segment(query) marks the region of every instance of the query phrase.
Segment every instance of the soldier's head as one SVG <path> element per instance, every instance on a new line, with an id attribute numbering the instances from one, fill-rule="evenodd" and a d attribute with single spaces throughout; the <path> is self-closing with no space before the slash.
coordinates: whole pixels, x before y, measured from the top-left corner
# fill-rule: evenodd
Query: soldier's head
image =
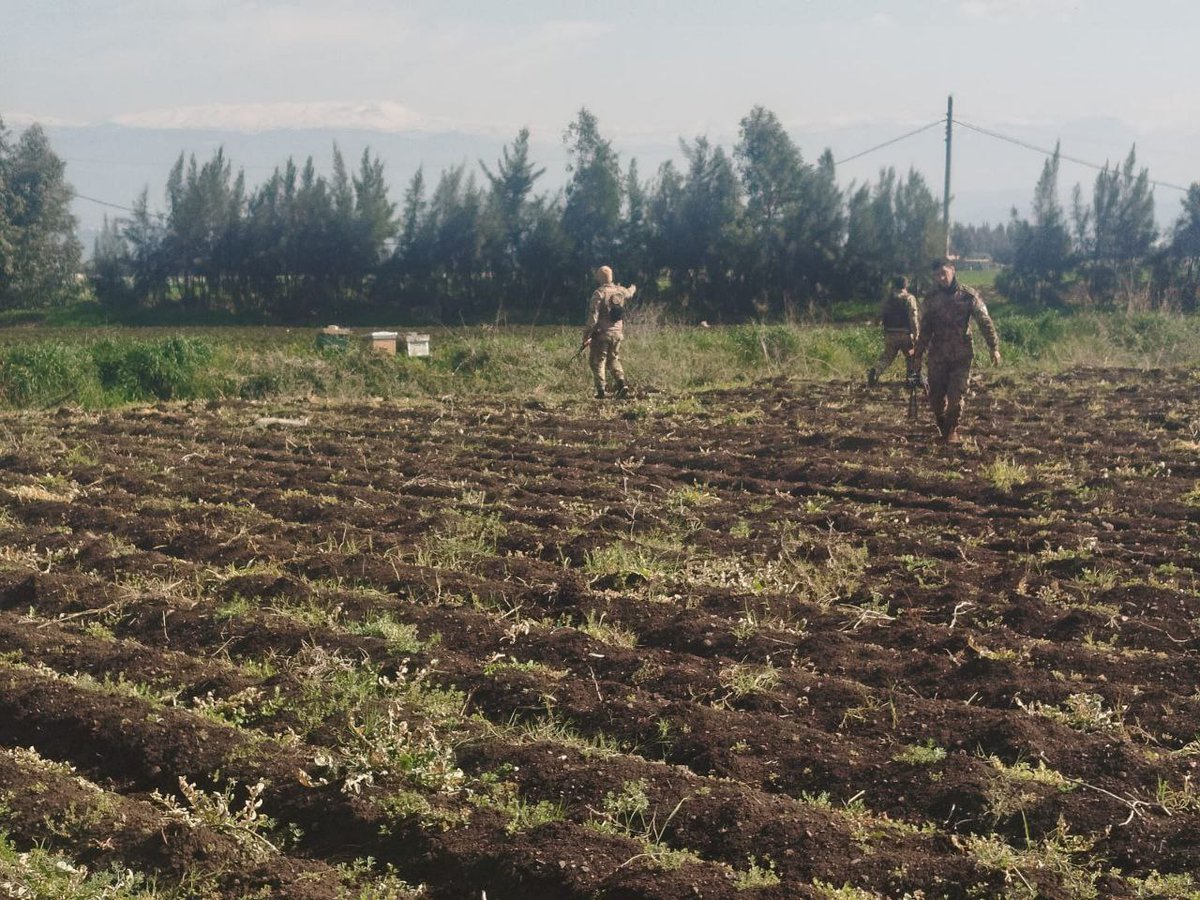
<path id="1" fill-rule="evenodd" d="M 595 279 L 598 284 L 603 285 L 612 283 L 613 279 L 612 269 L 608 265 L 603 265 L 598 268 L 595 273 Z"/>
<path id="2" fill-rule="evenodd" d="M 935 285 L 941 288 L 949 288 L 953 286 L 955 282 L 955 267 L 953 261 L 948 258 L 942 258 L 934 261 L 932 265 L 932 272 Z"/>
<path id="3" fill-rule="evenodd" d="M 908 288 L 909 282 L 907 276 L 897 276 L 893 278 L 893 288 L 897 290 L 903 290 Z"/>

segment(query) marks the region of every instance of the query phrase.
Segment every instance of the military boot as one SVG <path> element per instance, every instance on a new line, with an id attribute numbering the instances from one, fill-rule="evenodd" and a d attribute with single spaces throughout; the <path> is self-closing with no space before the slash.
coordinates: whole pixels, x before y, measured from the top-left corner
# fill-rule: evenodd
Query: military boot
<path id="1" fill-rule="evenodd" d="M 878 383 L 878 374 L 876 369 L 873 367 L 867 371 L 867 383 L 868 387 L 875 387 Z"/>
<path id="2" fill-rule="evenodd" d="M 626 382 L 620 379 L 615 380 L 614 397 L 621 399 L 627 398 L 628 390 Z"/>
<path id="3" fill-rule="evenodd" d="M 602 400 L 606 398 L 606 392 L 605 388 L 602 384 L 601 386 L 597 386 L 595 393 L 595 399 Z"/>
<path id="4" fill-rule="evenodd" d="M 956 444 L 961 442 L 957 429 L 959 417 L 956 415 L 948 414 L 943 418 L 942 433 L 942 441 L 946 444 Z"/>

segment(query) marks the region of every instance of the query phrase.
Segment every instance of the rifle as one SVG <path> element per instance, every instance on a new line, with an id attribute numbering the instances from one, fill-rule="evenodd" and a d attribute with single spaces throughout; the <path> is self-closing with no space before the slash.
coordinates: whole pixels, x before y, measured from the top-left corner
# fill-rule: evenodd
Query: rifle
<path id="1" fill-rule="evenodd" d="M 910 369 L 906 377 L 906 385 L 908 389 L 907 418 L 914 420 L 918 417 L 919 409 L 918 392 L 922 396 L 928 398 L 928 384 L 919 369 L 915 370 Z"/>
<path id="2" fill-rule="evenodd" d="M 582 355 L 584 351 L 590 344 L 593 338 L 593 332 L 589 332 L 589 334 L 583 338 L 582 342 L 573 355 L 567 362 L 566 368 L 568 368 L 576 362 Z"/>

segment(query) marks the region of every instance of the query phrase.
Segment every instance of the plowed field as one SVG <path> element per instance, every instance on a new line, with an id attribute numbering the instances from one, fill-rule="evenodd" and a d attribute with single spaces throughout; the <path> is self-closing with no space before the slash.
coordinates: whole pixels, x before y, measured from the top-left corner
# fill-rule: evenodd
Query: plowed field
<path id="1" fill-rule="evenodd" d="M 1197 897 L 1200 890 L 1200 553 L 1200 383 L 1191 371 L 1091 371 L 1062 376 L 994 377 L 976 387 L 960 449 L 938 448 L 926 421 L 907 422 L 900 388 L 781 381 L 691 396 L 556 405 L 495 399 L 351 405 L 174 404 L 101 413 L 72 410 L 0 416 L 0 823 L 18 849 L 39 844 L 95 872 L 116 863 L 186 896 L 517 898 L 854 897 Z"/>

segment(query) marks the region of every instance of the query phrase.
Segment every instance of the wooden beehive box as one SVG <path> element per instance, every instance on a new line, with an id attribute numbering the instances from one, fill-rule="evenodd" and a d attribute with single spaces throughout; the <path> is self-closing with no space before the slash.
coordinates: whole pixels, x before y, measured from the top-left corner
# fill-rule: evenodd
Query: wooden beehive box
<path id="1" fill-rule="evenodd" d="M 364 335 L 364 339 L 368 347 L 378 352 L 389 354 L 396 354 L 398 333 L 387 331 L 374 331 Z"/>

